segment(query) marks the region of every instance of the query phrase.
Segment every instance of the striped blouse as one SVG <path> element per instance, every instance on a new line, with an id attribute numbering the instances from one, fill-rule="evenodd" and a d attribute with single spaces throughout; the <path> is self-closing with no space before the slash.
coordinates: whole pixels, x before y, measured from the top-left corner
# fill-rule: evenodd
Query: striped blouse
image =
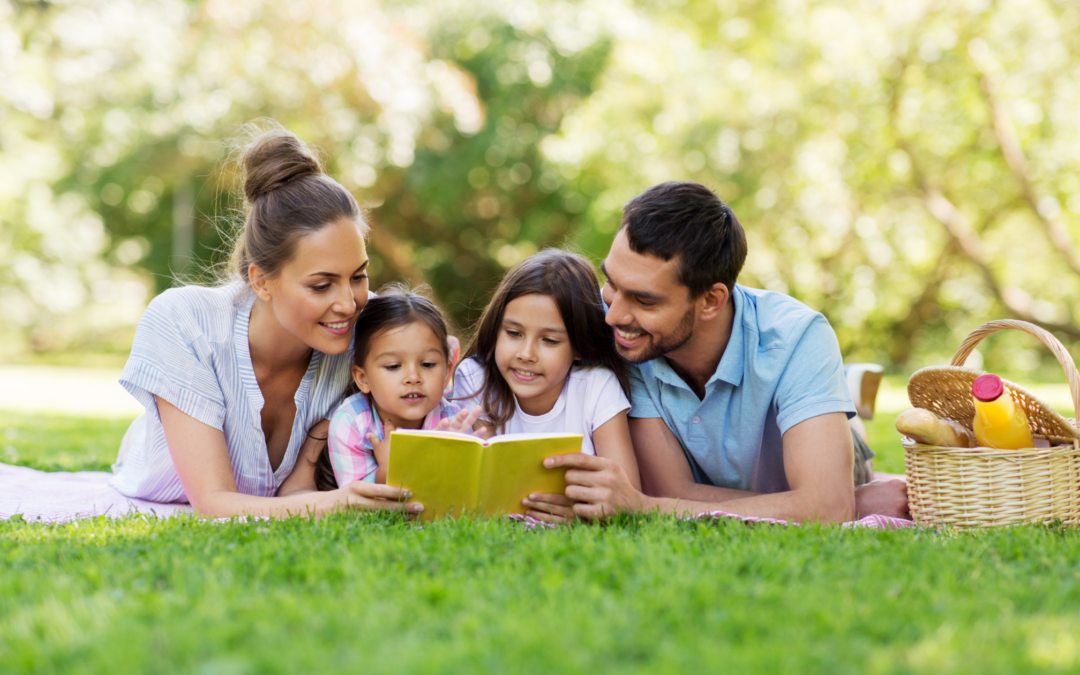
<path id="1" fill-rule="evenodd" d="M 223 432 L 239 492 L 256 496 L 272 497 L 292 470 L 308 429 L 323 419 L 342 396 L 350 377 L 351 351 L 331 356 L 314 350 L 308 368 L 294 397 L 297 410 L 286 454 L 276 471 L 271 468 L 260 418 L 264 400 L 253 370 L 248 341 L 249 319 L 255 296 L 236 285 L 214 288 L 192 286 L 167 290 L 152 301 L 137 326 L 131 353 L 119 382 L 146 407 L 146 412 L 132 426 L 125 440 L 126 449 L 110 484 L 125 495 L 160 502 L 188 501 L 171 459 L 154 396 L 159 396 L 186 414 Z"/>

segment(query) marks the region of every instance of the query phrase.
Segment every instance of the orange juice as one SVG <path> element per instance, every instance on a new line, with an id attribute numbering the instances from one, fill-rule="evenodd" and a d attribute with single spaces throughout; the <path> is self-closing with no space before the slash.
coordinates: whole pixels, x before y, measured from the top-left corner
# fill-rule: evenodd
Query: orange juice
<path id="1" fill-rule="evenodd" d="M 976 379 L 972 386 L 972 396 L 976 414 L 973 421 L 973 430 L 980 446 L 1001 449 L 1018 449 L 1035 447 L 1026 413 L 1021 406 L 1016 405 L 1000 377 L 992 374 L 984 374 Z"/>

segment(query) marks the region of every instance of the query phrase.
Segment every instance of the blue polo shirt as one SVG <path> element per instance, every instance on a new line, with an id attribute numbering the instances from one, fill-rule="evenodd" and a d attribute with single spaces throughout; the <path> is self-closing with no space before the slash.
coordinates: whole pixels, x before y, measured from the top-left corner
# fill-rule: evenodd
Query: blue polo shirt
<path id="1" fill-rule="evenodd" d="M 790 490 L 784 471 L 782 437 L 787 430 L 805 420 L 828 413 L 845 412 L 851 419 L 856 413 L 846 382 L 837 337 L 825 317 L 787 295 L 735 285 L 732 295 L 735 313 L 731 337 L 715 373 L 707 382 L 704 399 L 700 399 L 662 357 L 629 368 L 632 391 L 631 418 L 662 418 L 681 443 L 698 483 L 764 493 Z"/>

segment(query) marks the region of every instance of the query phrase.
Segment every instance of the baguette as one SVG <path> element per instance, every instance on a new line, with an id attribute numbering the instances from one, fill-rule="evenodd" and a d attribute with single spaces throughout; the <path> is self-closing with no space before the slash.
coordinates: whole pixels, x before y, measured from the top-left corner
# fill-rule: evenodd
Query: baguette
<path id="1" fill-rule="evenodd" d="M 902 434 L 918 443 L 941 447 L 973 448 L 978 446 L 974 433 L 955 421 L 942 418 L 928 410 L 917 408 L 901 411 L 896 420 L 896 428 Z"/>

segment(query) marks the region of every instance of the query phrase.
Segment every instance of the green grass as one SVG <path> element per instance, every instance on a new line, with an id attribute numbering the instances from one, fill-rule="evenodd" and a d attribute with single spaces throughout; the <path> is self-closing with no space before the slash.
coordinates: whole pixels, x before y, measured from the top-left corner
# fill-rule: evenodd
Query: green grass
<path id="1" fill-rule="evenodd" d="M 71 417 L 52 415 L 32 415 L 0 411 L 0 462 L 49 471 L 110 471 L 117 454 L 120 440 L 132 420 L 126 419 Z"/>
<path id="2" fill-rule="evenodd" d="M 93 520 L 55 526 L 15 521 L 0 522 L 0 672 L 68 673 L 525 672 L 816 672 L 858 673 L 1055 671 L 1080 669 L 1080 533 L 1059 527 L 1025 527 L 981 533 L 845 530 L 835 527 L 786 528 L 637 516 L 604 526 L 582 525 L 550 531 L 529 531 L 514 523 L 484 520 L 444 521 L 421 528 L 393 517 L 343 513 L 320 521 L 201 522 L 193 518 Z M 126 423 L 3 415 L 0 431 L 14 429 L 20 464 L 78 469 L 107 466 Z"/>

